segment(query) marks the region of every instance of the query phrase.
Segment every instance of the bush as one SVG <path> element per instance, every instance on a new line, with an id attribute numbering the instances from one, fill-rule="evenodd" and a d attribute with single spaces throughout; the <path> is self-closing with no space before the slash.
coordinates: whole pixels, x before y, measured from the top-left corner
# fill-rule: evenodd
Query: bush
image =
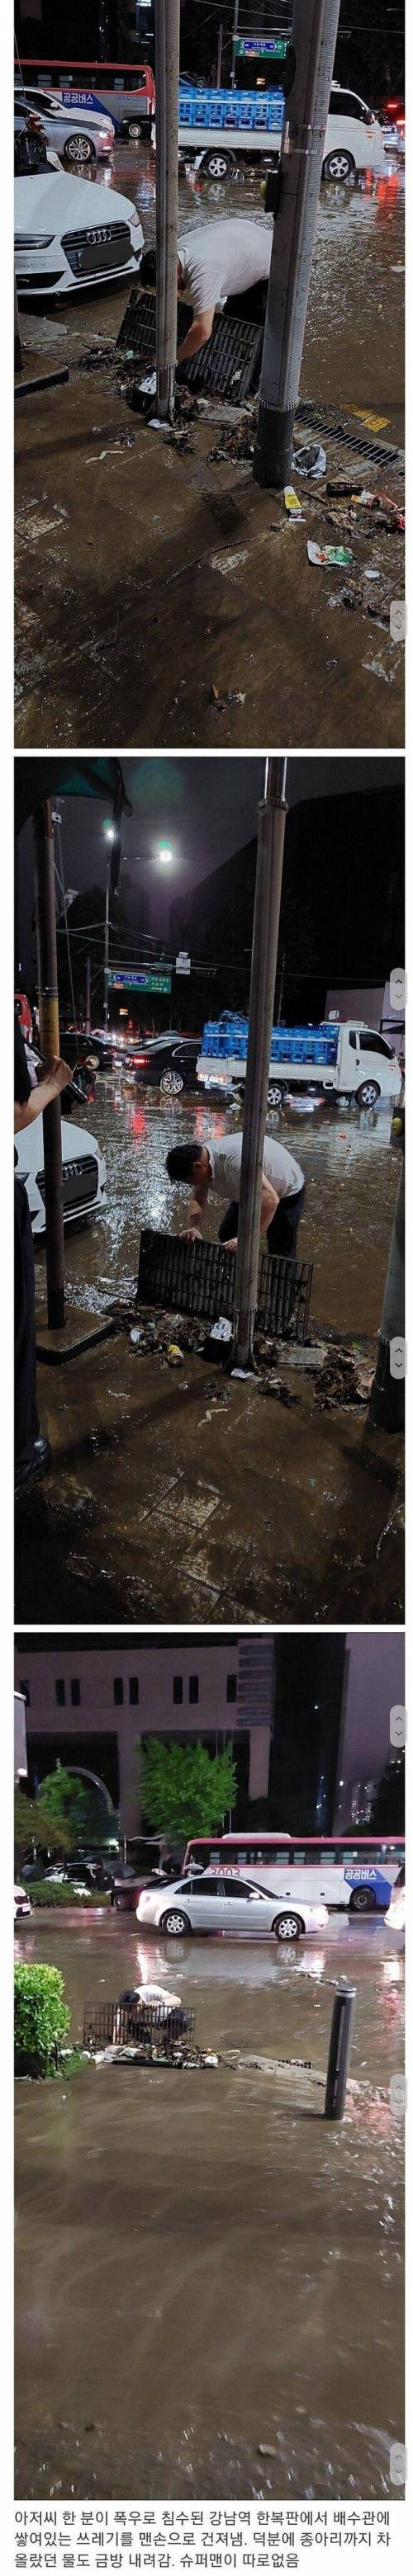
<path id="1" fill-rule="evenodd" d="M 86 1889 L 80 1896 L 70 1884 L 63 1885 L 60 1881 L 55 1883 L 40 1880 L 27 1883 L 31 1906 L 52 1908 L 61 1907 L 80 1908 L 108 1905 L 110 1901 L 109 1891 L 93 1891 Z"/>
<path id="2" fill-rule="evenodd" d="M 15 2044 L 16 2058 L 46 2068 L 53 2052 L 59 2049 L 66 2037 L 69 2024 L 69 2010 L 65 2000 L 63 1979 L 59 1969 L 46 1965 L 33 1965 L 18 1963 L 15 1968 L 14 1980 L 15 1992 Z"/>

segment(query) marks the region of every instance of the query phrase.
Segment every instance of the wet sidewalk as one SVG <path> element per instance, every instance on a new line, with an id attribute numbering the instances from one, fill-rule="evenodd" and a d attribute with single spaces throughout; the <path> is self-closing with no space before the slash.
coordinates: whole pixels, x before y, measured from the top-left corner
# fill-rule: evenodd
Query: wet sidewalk
<path id="1" fill-rule="evenodd" d="M 17 625 L 16 747 L 124 744 L 221 750 L 272 742 L 317 748 L 336 745 L 398 748 L 404 741 L 403 646 L 389 632 L 389 602 L 403 595 L 403 536 L 375 524 L 370 509 L 358 509 L 349 531 L 348 508 L 308 483 L 299 485 L 306 524 L 290 523 L 282 494 L 260 491 L 252 479 L 252 457 L 217 453 L 229 407 L 203 406 L 181 449 L 177 438 L 157 434 L 125 405 L 113 359 L 122 307 L 116 310 L 107 364 L 99 362 L 99 334 L 85 317 L 84 354 L 94 350 L 98 372 L 83 372 L 78 334 L 70 382 L 19 403 L 17 414 L 16 532 Z M 327 438 L 327 477 L 379 491 L 387 481 L 394 501 L 403 501 L 400 474 L 356 456 Z M 307 540 L 351 547 L 350 566 L 320 568 L 307 560 Z M 30 314 L 23 328 L 30 368 Z"/>
<path id="2" fill-rule="evenodd" d="M 368 1428 L 366 1405 L 338 1404 L 321 1410 L 315 1380 L 290 1368 L 280 1345 L 279 1371 L 288 1402 L 254 1378 L 243 1383 L 222 1375 L 190 1351 L 174 1372 L 158 1351 L 137 1357 L 125 1333 L 63 1366 L 38 1369 L 42 1428 L 51 1440 L 53 1454 L 50 1473 L 19 1506 L 16 1615 L 18 1620 L 167 1622 L 171 1619 L 202 1623 L 324 1621 L 398 1623 L 403 1616 L 402 1440 Z"/>

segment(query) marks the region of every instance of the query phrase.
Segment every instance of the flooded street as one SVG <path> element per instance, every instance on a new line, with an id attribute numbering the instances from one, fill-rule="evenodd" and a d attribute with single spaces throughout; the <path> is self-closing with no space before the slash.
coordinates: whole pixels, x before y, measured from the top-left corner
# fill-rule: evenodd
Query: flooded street
<path id="1" fill-rule="evenodd" d="M 315 1263 L 312 1303 L 313 1320 L 339 1333 L 374 1337 L 378 1329 L 400 1165 L 398 1147 L 390 1145 L 390 1111 L 385 1104 L 378 1112 L 343 1111 L 327 1106 L 314 1113 L 269 1112 L 268 1128 L 298 1159 L 305 1174 L 306 1198 L 298 1240 L 298 1255 Z M 97 1076 L 95 1100 L 79 1119 L 96 1136 L 107 1163 L 107 1207 L 102 1219 L 80 1232 L 66 1227 L 65 1252 L 68 1303 L 101 1313 L 106 1300 L 133 1296 L 138 1267 L 140 1227 L 180 1232 L 188 1222 L 188 1193 L 171 1187 L 165 1168 L 167 1147 L 196 1137 L 203 1143 L 234 1131 L 243 1122 L 238 1104 L 221 1109 L 187 1097 L 178 1103 L 162 1099 L 156 1092 L 135 1091 L 113 1076 Z M 206 1209 L 205 1236 L 216 1237 L 225 1203 L 213 1198 Z M 45 1254 L 39 1244 L 37 1256 L 37 1289 L 42 1293 Z"/>
<path id="2" fill-rule="evenodd" d="M 404 304 L 404 166 L 393 160 L 383 179 L 361 179 L 354 185 L 322 185 L 302 367 L 301 394 L 351 410 L 352 406 L 374 413 L 398 441 L 403 444 Z M 259 174 L 240 169 L 225 188 L 202 179 L 181 165 L 179 183 L 179 226 L 184 231 L 227 214 L 264 215 Z M 95 184 L 117 190 L 135 204 L 140 215 L 147 248 L 155 241 L 155 150 L 142 143 L 136 146 L 117 144 L 110 166 L 99 168 Z M 116 333 L 119 290 L 88 302 L 92 330 L 100 328 L 104 336 Z M 64 326 L 61 306 L 56 324 L 75 353 L 78 336 L 85 343 L 86 298 L 82 304 L 65 305 Z M 360 309 L 363 313 L 363 335 L 359 331 Z M 46 327 L 56 327 L 52 314 Z"/>
<path id="3" fill-rule="evenodd" d="M 22 2496 L 127 2496 L 380 2498 L 390 2495 L 389 2444 L 403 2439 L 402 2278 L 402 2124 L 391 2115 L 387 2086 L 403 2064 L 403 1960 L 383 1921 L 355 1924 L 331 1919 L 327 1933 L 281 1954 L 275 1944 L 138 1939 L 134 1921 L 112 1917 L 90 1927 L 33 1922 L 18 1934 L 17 1956 L 58 1964 L 66 1982 L 73 2042 L 81 2033 L 85 2000 L 103 2001 L 145 1977 L 171 1985 L 194 2010 L 198 2046 L 309 2061 L 320 2074 L 325 2070 L 334 1984 L 344 1974 L 357 1988 L 356 2028 L 345 2122 L 336 2128 L 297 2103 L 289 2073 L 279 2094 L 270 2073 L 247 2067 L 189 2070 L 92 2067 L 70 2081 L 17 2086 L 17 2493 Z"/>

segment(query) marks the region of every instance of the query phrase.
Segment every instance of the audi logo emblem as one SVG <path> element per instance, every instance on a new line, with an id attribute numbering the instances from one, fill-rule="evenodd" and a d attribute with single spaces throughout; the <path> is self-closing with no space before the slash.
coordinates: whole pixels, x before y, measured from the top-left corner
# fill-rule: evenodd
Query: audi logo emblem
<path id="1" fill-rule="evenodd" d="M 91 244 L 95 244 L 104 241 L 108 238 L 108 228 L 104 227 L 91 229 L 87 233 L 87 241 Z"/>

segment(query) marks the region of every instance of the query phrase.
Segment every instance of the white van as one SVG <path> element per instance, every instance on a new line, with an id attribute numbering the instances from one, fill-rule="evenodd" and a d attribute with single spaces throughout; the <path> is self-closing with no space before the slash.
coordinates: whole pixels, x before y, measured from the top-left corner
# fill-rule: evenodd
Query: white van
<path id="1" fill-rule="evenodd" d="M 383 130 L 378 119 L 359 95 L 343 88 L 338 82 L 333 82 L 330 100 L 330 108 L 326 131 L 322 178 L 334 181 L 344 181 L 352 178 L 357 171 L 370 170 L 376 174 L 385 173 L 387 169 Z"/>
<path id="2" fill-rule="evenodd" d="M 191 84 L 179 87 L 179 149 L 185 163 L 192 164 L 197 172 L 223 185 L 230 179 L 237 166 L 244 162 L 263 171 L 279 162 L 285 106 L 282 90 L 265 92 L 228 90 L 198 90 Z M 388 173 L 384 131 L 372 110 L 361 97 L 336 82 L 332 84 L 326 131 L 322 178 L 332 181 L 352 181 L 356 173 L 368 170 L 377 175 Z"/>
<path id="3" fill-rule="evenodd" d="M 77 1222 L 82 1216 L 99 1214 L 106 1204 L 106 1166 L 95 1137 L 84 1128 L 62 1117 L 63 1203 L 64 1223 Z M 45 1234 L 45 1204 L 43 1120 L 41 1116 L 14 1138 L 17 1156 L 16 1176 L 25 1182 L 31 1217 L 33 1234 L 37 1237 Z"/>

